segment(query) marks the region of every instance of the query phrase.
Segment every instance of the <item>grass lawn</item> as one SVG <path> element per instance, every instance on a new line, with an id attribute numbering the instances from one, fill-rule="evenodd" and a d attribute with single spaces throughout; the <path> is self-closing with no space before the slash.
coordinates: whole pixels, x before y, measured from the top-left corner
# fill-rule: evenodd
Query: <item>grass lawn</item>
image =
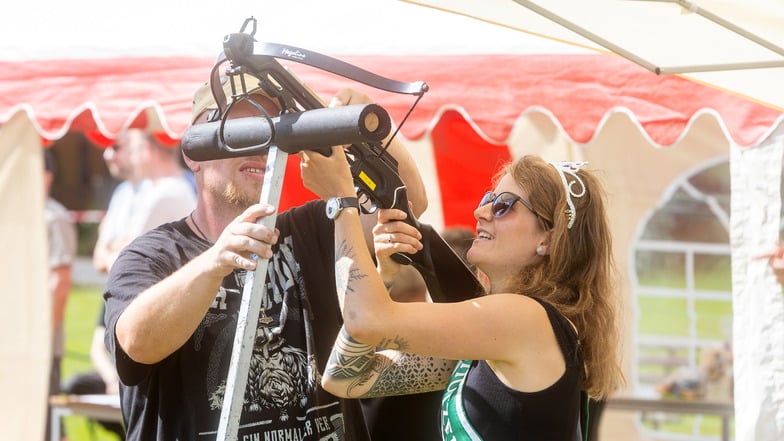
<path id="1" fill-rule="evenodd" d="M 89 349 L 90 343 L 100 307 L 102 286 L 93 286 L 75 285 L 72 290 L 67 303 L 65 319 L 66 335 L 66 341 L 65 354 L 62 365 L 62 378 L 64 382 L 74 374 L 92 370 L 89 358 Z M 68 416 L 63 419 L 64 431 L 70 441 L 116 441 L 118 436 L 104 430 L 101 426 L 79 416 Z"/>

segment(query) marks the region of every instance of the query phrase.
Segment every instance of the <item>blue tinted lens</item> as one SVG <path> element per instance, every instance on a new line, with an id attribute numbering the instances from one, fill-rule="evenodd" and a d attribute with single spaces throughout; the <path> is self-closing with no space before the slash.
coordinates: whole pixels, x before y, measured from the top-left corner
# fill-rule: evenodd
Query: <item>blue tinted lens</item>
<path id="1" fill-rule="evenodd" d="M 510 193 L 501 193 L 494 198 L 491 209 L 493 216 L 497 218 L 501 217 L 508 213 L 512 207 L 520 198 Z"/>
<path id="2" fill-rule="evenodd" d="M 483 196 L 478 205 L 478 207 L 481 207 L 491 202 L 495 198 L 495 194 L 492 192 L 486 192 Z"/>

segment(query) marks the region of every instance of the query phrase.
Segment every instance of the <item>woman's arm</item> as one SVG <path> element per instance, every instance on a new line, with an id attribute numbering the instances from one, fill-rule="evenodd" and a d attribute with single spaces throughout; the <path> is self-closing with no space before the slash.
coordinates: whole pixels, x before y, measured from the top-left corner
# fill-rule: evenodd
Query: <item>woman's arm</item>
<path id="1" fill-rule="evenodd" d="M 389 295 L 383 281 L 391 281 L 399 266 L 389 257 L 396 252 L 415 253 L 422 249 L 421 234 L 414 227 L 402 221 L 406 215 L 402 210 L 378 210 L 378 224 L 373 228 L 373 241 L 379 264 L 378 272 L 366 244 L 358 210 L 350 206 L 335 218 L 335 256 L 336 288 L 342 307 L 345 331 L 352 338 L 340 340 L 333 354 L 332 370 L 325 382 L 340 380 L 342 384 L 329 386 L 353 396 L 379 395 L 379 391 L 371 391 L 369 387 L 384 384 L 384 378 L 371 379 L 380 373 L 392 373 L 385 364 L 399 366 L 402 362 L 395 356 L 388 356 L 381 362 L 374 357 L 370 365 L 370 351 L 388 349 L 445 360 L 489 360 L 504 371 L 511 371 L 515 378 L 510 384 L 520 385 L 520 390 L 535 390 L 539 386 L 552 384 L 551 377 L 560 375 L 564 367 L 564 361 L 544 308 L 535 300 L 520 294 L 495 294 L 455 303 L 394 302 Z M 309 182 L 317 182 L 315 193 L 323 199 L 352 195 L 352 180 L 342 148 L 334 148 L 330 157 L 314 154 L 303 163 L 303 176 L 309 176 Z M 352 364 L 356 371 L 343 369 L 349 358 Z M 357 341 L 365 346 L 355 346 Z"/>
<path id="2" fill-rule="evenodd" d="M 390 350 L 376 352 L 375 347 L 356 341 L 346 332 L 345 328 L 341 328 L 329 359 L 321 382 L 324 389 L 337 396 L 348 398 L 362 398 L 419 393 L 444 389 L 454 368 L 454 361 L 421 356 Z"/>

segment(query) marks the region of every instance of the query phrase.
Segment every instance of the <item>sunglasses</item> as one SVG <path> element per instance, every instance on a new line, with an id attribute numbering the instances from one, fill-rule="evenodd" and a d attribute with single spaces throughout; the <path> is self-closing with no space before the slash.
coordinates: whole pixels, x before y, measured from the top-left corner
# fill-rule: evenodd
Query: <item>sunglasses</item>
<path id="1" fill-rule="evenodd" d="M 536 212 L 530 203 L 516 194 L 509 192 L 503 192 L 497 195 L 495 193 L 488 191 L 484 195 L 480 201 L 479 207 L 492 203 L 491 208 L 491 212 L 494 218 L 499 218 L 504 216 L 509 212 L 516 202 L 519 202 L 532 212 L 543 224 L 546 227 L 550 224 Z"/>

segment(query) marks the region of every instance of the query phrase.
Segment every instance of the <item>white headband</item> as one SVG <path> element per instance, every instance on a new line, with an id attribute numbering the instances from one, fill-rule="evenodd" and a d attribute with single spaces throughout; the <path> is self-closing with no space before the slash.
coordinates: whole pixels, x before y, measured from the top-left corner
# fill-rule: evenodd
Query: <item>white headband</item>
<path id="1" fill-rule="evenodd" d="M 576 219 L 576 210 L 573 203 L 572 198 L 580 198 L 585 194 L 586 190 L 585 185 L 577 173 L 580 169 L 589 162 L 583 162 L 562 161 L 558 162 L 549 162 L 558 172 L 566 192 L 566 198 L 568 206 L 566 212 L 568 219 L 567 229 L 571 229 Z M 574 178 L 571 182 L 567 181 L 566 173 Z M 576 184 L 580 186 L 576 190 L 572 187 Z"/>

